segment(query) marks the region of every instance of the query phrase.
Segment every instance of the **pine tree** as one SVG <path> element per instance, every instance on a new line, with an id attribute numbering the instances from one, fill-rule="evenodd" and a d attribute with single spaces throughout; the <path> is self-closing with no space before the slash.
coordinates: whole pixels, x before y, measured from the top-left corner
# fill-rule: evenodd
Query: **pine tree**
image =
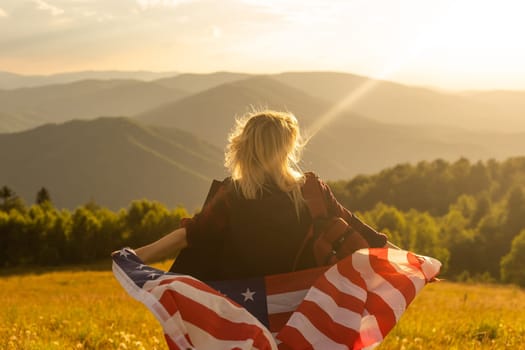
<path id="1" fill-rule="evenodd" d="M 51 198 L 48 190 L 44 187 L 42 187 L 38 192 L 36 196 L 36 203 L 37 205 L 41 205 L 47 202 L 47 203 L 51 203 Z"/>

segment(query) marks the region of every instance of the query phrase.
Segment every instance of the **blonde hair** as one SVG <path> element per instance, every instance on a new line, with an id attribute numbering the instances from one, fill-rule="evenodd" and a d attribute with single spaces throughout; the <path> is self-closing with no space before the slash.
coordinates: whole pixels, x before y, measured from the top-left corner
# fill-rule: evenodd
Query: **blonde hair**
<path id="1" fill-rule="evenodd" d="M 298 216 L 303 202 L 301 191 L 301 185 L 304 181 L 304 176 L 298 165 L 302 143 L 298 122 L 292 113 L 267 110 L 251 112 L 236 122 L 236 126 L 230 135 L 225 157 L 225 165 L 230 170 L 232 178 L 244 197 L 248 199 L 260 198 L 266 187 L 273 184 L 288 194 L 294 205 Z"/>

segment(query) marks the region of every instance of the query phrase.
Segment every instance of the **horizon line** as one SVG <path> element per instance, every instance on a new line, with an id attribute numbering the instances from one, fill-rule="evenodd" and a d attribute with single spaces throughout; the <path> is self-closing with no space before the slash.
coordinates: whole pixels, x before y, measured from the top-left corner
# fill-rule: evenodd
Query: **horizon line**
<path id="1" fill-rule="evenodd" d="M 462 88 L 455 88 L 423 83 L 424 82 L 416 83 L 393 79 L 386 79 L 383 77 L 378 77 L 341 70 L 331 70 L 321 69 L 317 70 L 313 69 L 309 70 L 286 70 L 262 72 L 253 72 L 229 70 L 191 71 L 161 70 L 135 69 L 84 69 L 78 70 L 57 71 L 50 73 L 41 74 L 23 73 L 7 70 L 0 70 L 0 73 L 4 73 L 26 78 L 49 78 L 63 75 L 89 73 L 132 73 L 171 74 L 175 77 L 181 75 L 209 75 L 222 73 L 243 74 L 257 76 L 286 74 L 287 73 L 328 73 L 350 75 L 379 82 L 386 82 L 411 87 L 428 89 L 446 93 L 457 93 L 483 91 L 525 91 L 525 86 L 522 88 L 500 87 Z M 145 79 L 136 78 L 133 80 L 146 81 Z M 119 78 L 107 78 L 110 80 Z M 85 79 L 75 80 L 78 81 Z"/>

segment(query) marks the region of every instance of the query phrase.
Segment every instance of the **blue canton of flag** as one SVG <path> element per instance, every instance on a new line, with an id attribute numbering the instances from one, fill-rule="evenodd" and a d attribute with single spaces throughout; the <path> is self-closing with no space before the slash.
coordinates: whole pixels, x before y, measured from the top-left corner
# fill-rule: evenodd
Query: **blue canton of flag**
<path id="1" fill-rule="evenodd" d="M 268 311 L 266 295 L 265 282 L 264 278 L 253 278 L 255 279 L 207 282 L 207 284 L 246 309 L 260 321 L 264 325 L 268 328 L 269 326 Z"/>
<path id="2" fill-rule="evenodd" d="M 148 265 L 144 265 L 143 263 L 134 252 L 134 251 L 128 248 L 124 248 L 117 253 L 113 258 L 118 264 L 122 270 L 126 272 L 127 275 L 137 287 L 142 288 L 146 282 L 155 280 L 162 276 L 166 275 L 166 272 L 155 268 Z"/>

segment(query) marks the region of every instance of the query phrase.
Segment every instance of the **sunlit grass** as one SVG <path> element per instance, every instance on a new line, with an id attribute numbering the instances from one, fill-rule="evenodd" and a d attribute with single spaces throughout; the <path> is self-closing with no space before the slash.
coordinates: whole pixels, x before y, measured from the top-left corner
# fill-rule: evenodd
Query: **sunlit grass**
<path id="1" fill-rule="evenodd" d="M 127 295 L 114 278 L 111 271 L 60 271 L 38 274 L 14 275 L 0 278 L 0 349 L 46 350 L 57 349 L 166 349 L 162 330 L 152 314 L 148 312 L 144 306 Z M 167 270 L 167 264 L 158 266 Z"/>
<path id="2" fill-rule="evenodd" d="M 397 325 L 378 349 L 525 349 L 525 291 L 514 286 L 464 284 L 443 282 L 426 285 L 423 291 L 410 306 Z"/>
<path id="3" fill-rule="evenodd" d="M 19 275 L 0 276 L 0 349 L 48 350 L 58 349 L 167 349 L 161 327 L 145 307 L 128 296 L 113 277 L 111 271 L 84 271 L 76 270 L 69 271 L 42 272 L 34 275 L 28 271 Z M 398 324 L 378 349 L 525 349 L 525 291 L 511 286 L 475 285 L 441 282 L 428 285 L 411 305 Z M 169 262 L 156 266 L 167 270 Z"/>

